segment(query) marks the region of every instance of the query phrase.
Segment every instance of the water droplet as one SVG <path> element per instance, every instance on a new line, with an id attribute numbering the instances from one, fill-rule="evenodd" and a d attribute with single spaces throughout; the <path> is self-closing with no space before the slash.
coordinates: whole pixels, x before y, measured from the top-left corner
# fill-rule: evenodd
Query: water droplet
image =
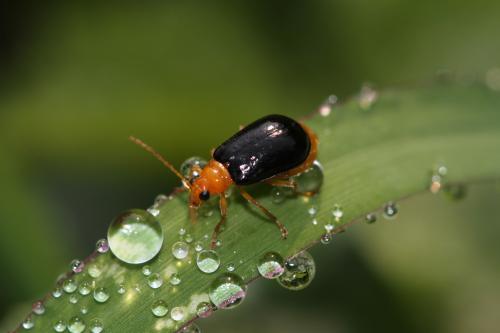
<path id="1" fill-rule="evenodd" d="M 61 288 L 57 287 L 57 288 L 53 290 L 52 295 L 55 298 L 59 298 L 61 297 L 63 292 Z"/>
<path id="2" fill-rule="evenodd" d="M 78 297 L 76 294 L 73 294 L 69 296 L 69 301 L 71 304 L 75 304 L 78 303 L 79 298 Z"/>
<path id="3" fill-rule="evenodd" d="M 78 290 L 80 294 L 84 296 L 90 294 L 90 293 L 92 290 L 92 284 L 88 281 L 84 281 L 80 283 Z"/>
<path id="4" fill-rule="evenodd" d="M 224 273 L 218 277 L 211 283 L 209 292 L 209 296 L 212 303 L 216 306 L 221 309 L 227 309 L 235 307 L 241 303 L 244 299 L 246 295 L 246 286 L 240 276 L 233 273 Z"/>
<path id="5" fill-rule="evenodd" d="M 84 262 L 77 259 L 75 259 L 70 263 L 70 267 L 71 269 L 74 273 L 78 273 L 82 272 L 83 269 L 85 265 Z"/>
<path id="6" fill-rule="evenodd" d="M 94 319 L 90 322 L 89 327 L 91 332 L 94 333 L 100 333 L 103 331 L 104 327 L 102 323 L 99 319 Z"/>
<path id="7" fill-rule="evenodd" d="M 196 242 L 195 244 L 195 248 L 194 246 L 196 252 L 199 252 L 203 250 L 203 244 L 200 242 Z"/>
<path id="8" fill-rule="evenodd" d="M 154 289 L 160 288 L 163 284 L 163 280 L 159 274 L 157 273 L 153 273 L 155 274 L 152 274 L 148 277 L 147 282 L 150 287 Z"/>
<path id="9" fill-rule="evenodd" d="M 285 270 L 283 274 L 277 280 L 280 285 L 288 289 L 293 290 L 299 290 L 303 289 L 309 285 L 313 279 L 315 275 L 315 264 L 313 259 L 311 255 L 307 252 L 304 251 L 290 259 L 286 261 L 285 266 Z"/>
<path id="10" fill-rule="evenodd" d="M 328 233 L 332 233 L 333 229 L 334 231 L 334 226 L 331 224 L 326 224 L 324 227 L 326 232 Z"/>
<path id="11" fill-rule="evenodd" d="M 213 309 L 210 303 L 206 302 L 202 302 L 197 305 L 196 312 L 199 318 L 205 318 L 210 317 L 213 312 Z"/>
<path id="12" fill-rule="evenodd" d="M 312 206 L 308 208 L 308 214 L 312 217 L 316 216 L 317 212 L 317 208 L 316 206 Z"/>
<path id="13" fill-rule="evenodd" d="M 375 213 L 370 213 L 366 215 L 365 218 L 366 223 L 371 224 L 376 222 L 377 221 L 377 217 Z"/>
<path id="14" fill-rule="evenodd" d="M 219 267 L 220 265 L 220 259 L 218 255 L 215 251 L 211 250 L 204 250 L 198 253 L 196 262 L 197 266 L 202 272 L 207 273 L 212 273 L 216 271 Z"/>
<path id="15" fill-rule="evenodd" d="M 110 296 L 106 289 L 103 287 L 101 287 L 94 290 L 93 296 L 96 302 L 103 303 L 107 301 L 108 300 Z"/>
<path id="16" fill-rule="evenodd" d="M 89 265 L 87 273 L 93 278 L 97 278 L 101 275 L 102 271 L 101 270 L 96 264 L 91 264 L 93 265 Z"/>
<path id="17" fill-rule="evenodd" d="M 182 228 L 180 228 L 178 232 L 179 236 L 182 236 L 186 234 L 186 229 Z"/>
<path id="18" fill-rule="evenodd" d="M 458 201 L 464 199 L 467 193 L 467 189 L 465 185 L 463 184 L 448 184 L 444 187 L 443 191 L 446 195 L 449 198 L 454 201 Z"/>
<path id="19" fill-rule="evenodd" d="M 187 159 L 182 163 L 179 170 L 183 176 L 190 180 L 195 179 L 200 175 L 194 170 L 193 169 L 195 166 L 201 168 L 201 169 L 205 167 L 207 163 L 208 162 L 204 159 L 200 157 L 195 156 Z"/>
<path id="20" fill-rule="evenodd" d="M 176 273 L 175 273 L 171 275 L 169 280 L 170 284 L 176 286 L 174 285 L 179 285 L 181 282 L 180 276 Z"/>
<path id="21" fill-rule="evenodd" d="M 271 194 L 273 203 L 277 204 L 282 203 L 285 199 L 285 193 L 278 187 L 273 187 L 271 190 Z"/>
<path id="22" fill-rule="evenodd" d="M 89 310 L 87 306 L 85 305 L 84 305 L 80 308 L 80 312 L 85 315 L 86 314 L 87 314 Z"/>
<path id="23" fill-rule="evenodd" d="M 190 325 L 183 328 L 180 332 L 181 333 L 201 333 L 201 328 L 200 330 L 199 326 L 194 323 L 191 323 Z"/>
<path id="24" fill-rule="evenodd" d="M 184 319 L 185 315 L 185 313 L 184 308 L 180 307 L 173 307 L 170 314 L 172 319 L 176 321 L 180 321 Z"/>
<path id="25" fill-rule="evenodd" d="M 158 317 L 162 317 L 166 315 L 168 312 L 168 305 L 162 300 L 158 300 L 154 302 L 151 307 L 151 310 L 154 316 Z"/>
<path id="26" fill-rule="evenodd" d="M 106 239 L 101 239 L 96 242 L 96 251 L 100 253 L 104 253 L 108 252 L 109 248 L 109 247 L 108 243 Z"/>
<path id="27" fill-rule="evenodd" d="M 369 84 L 364 84 L 362 87 L 360 92 L 358 96 L 358 101 L 359 105 L 362 110 L 369 110 L 373 105 L 376 101 L 378 97 L 378 95 L 377 91 L 372 88 Z"/>
<path id="28" fill-rule="evenodd" d="M 72 318 L 71 318 L 68 324 L 68 331 L 72 333 L 80 333 L 84 331 L 86 327 L 86 326 L 83 320 L 78 317 L 74 317 Z"/>
<path id="29" fill-rule="evenodd" d="M 229 263 L 227 266 L 227 271 L 232 272 L 235 270 L 235 265 L 233 263 Z"/>
<path id="30" fill-rule="evenodd" d="M 172 255 L 177 259 L 181 260 L 186 258 L 189 252 L 189 245 L 184 242 L 182 242 L 178 241 L 180 242 L 175 242 L 172 246 L 171 252 L 172 250 Z"/>
<path id="31" fill-rule="evenodd" d="M 117 289 L 117 293 L 123 295 L 126 291 L 126 289 L 124 285 L 122 284 L 120 284 Z"/>
<path id="32" fill-rule="evenodd" d="M 186 234 L 184 237 L 185 242 L 187 243 L 191 243 L 193 240 L 193 236 L 190 234 Z"/>
<path id="33" fill-rule="evenodd" d="M 160 250 L 163 243 L 163 232 L 160 223 L 149 213 L 143 210 L 133 209 L 119 215 L 110 225 L 108 231 L 108 238 L 109 246 L 113 254 L 119 259 L 130 264 L 139 264 L 147 262 L 157 255 Z"/>
<path id="34" fill-rule="evenodd" d="M 42 301 L 36 301 L 32 306 L 32 310 L 35 314 L 39 315 L 43 315 L 45 312 L 45 307 Z"/>
<path id="35" fill-rule="evenodd" d="M 222 245 L 222 241 L 218 239 L 215 243 L 216 247 L 221 247 Z M 225 227 L 221 227 L 221 231 L 223 228 Z"/>
<path id="36" fill-rule="evenodd" d="M 323 182 L 324 177 L 323 172 L 323 168 L 318 161 L 314 161 L 313 166 L 299 175 L 292 177 L 296 184 L 296 192 L 301 193 L 306 193 L 313 194 L 318 192 Z"/>
<path id="37" fill-rule="evenodd" d="M 34 322 L 32 318 L 30 316 L 23 321 L 22 326 L 25 330 L 29 330 L 33 328 L 34 326 Z"/>
<path id="38" fill-rule="evenodd" d="M 315 226 L 318 225 L 318 220 L 315 218 L 314 218 L 311 223 Z"/>
<path id="39" fill-rule="evenodd" d="M 337 103 L 338 99 L 336 95 L 330 95 L 323 103 L 319 108 L 319 110 L 318 111 L 321 116 L 325 117 L 329 115 L 330 115 L 332 107 Z"/>
<path id="40" fill-rule="evenodd" d="M 332 238 L 332 234 L 328 233 L 325 234 L 321 237 L 320 242 L 325 245 L 326 245 L 330 243 L 333 237 Z"/>
<path id="41" fill-rule="evenodd" d="M 77 289 L 77 285 L 74 280 L 70 279 L 68 279 L 63 282 L 63 290 L 67 293 L 72 293 Z"/>
<path id="42" fill-rule="evenodd" d="M 340 222 L 344 214 L 344 213 L 341 206 L 337 204 L 335 204 L 333 209 L 332 211 L 332 215 L 335 221 L 336 222 Z"/>
<path id="43" fill-rule="evenodd" d="M 269 252 L 260 258 L 257 268 L 261 276 L 267 279 L 274 279 L 278 277 L 283 274 L 284 270 L 284 260 L 281 255 L 275 252 Z"/>
<path id="44" fill-rule="evenodd" d="M 390 202 L 386 204 L 384 208 L 384 217 L 387 219 L 394 219 L 398 212 L 398 208 L 396 204 L 394 202 Z"/>
<path id="45" fill-rule="evenodd" d="M 145 276 L 150 276 L 152 273 L 150 266 L 146 265 L 142 267 L 142 274 Z"/>
<path id="46" fill-rule="evenodd" d="M 65 331 L 67 326 L 66 327 L 66 323 L 62 320 L 58 320 L 54 325 L 54 327 L 53 327 L 55 331 L 60 333 Z"/>

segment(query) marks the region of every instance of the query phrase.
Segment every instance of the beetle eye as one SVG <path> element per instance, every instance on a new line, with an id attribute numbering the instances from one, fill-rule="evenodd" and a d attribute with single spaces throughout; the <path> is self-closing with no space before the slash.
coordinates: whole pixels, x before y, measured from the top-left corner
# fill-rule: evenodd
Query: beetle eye
<path id="1" fill-rule="evenodd" d="M 202 191 L 199 195 L 200 200 L 205 201 L 207 201 L 210 197 L 210 196 L 209 192 L 205 190 L 206 191 Z"/>

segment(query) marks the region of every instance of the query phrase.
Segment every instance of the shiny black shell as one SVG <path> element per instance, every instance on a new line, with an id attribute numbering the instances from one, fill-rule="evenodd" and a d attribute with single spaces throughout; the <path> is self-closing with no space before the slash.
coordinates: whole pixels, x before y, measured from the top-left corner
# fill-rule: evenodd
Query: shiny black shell
<path id="1" fill-rule="evenodd" d="M 310 138 L 301 125 L 293 119 L 280 115 L 269 115 L 250 124 L 234 135 L 218 147 L 213 154 L 213 159 L 225 165 L 236 185 L 247 185 L 256 183 L 298 166 L 306 160 L 309 154 L 311 146 Z"/>

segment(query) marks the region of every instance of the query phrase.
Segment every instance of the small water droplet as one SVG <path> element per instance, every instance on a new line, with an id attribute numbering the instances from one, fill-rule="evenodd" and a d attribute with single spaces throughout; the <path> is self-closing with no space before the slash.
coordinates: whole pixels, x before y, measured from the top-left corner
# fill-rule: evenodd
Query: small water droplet
<path id="1" fill-rule="evenodd" d="M 182 242 L 178 241 L 173 244 L 171 249 L 172 253 L 173 256 L 177 259 L 181 260 L 186 258 L 189 252 L 189 245 L 184 242 Z"/>
<path id="2" fill-rule="evenodd" d="M 150 266 L 146 265 L 144 266 L 143 266 L 141 271 L 144 276 L 150 276 L 152 273 Z"/>
<path id="3" fill-rule="evenodd" d="M 158 300 L 154 302 L 151 307 L 151 310 L 154 316 L 158 317 L 162 317 L 165 316 L 168 312 L 168 306 L 166 302 L 162 300 Z"/>
<path id="4" fill-rule="evenodd" d="M 85 305 L 84 305 L 80 308 L 80 312 L 84 315 L 87 314 L 89 310 L 87 306 Z"/>
<path id="5" fill-rule="evenodd" d="M 218 255 L 215 251 L 211 250 L 204 250 L 198 253 L 196 262 L 197 266 L 202 272 L 207 273 L 212 273 L 216 271 L 219 267 L 220 265 L 220 259 Z"/>
<path id="6" fill-rule="evenodd" d="M 70 266 L 71 270 L 75 273 L 81 273 L 85 265 L 83 261 L 76 259 L 75 259 L 71 261 Z"/>
<path id="7" fill-rule="evenodd" d="M 203 250 L 203 244 L 200 242 L 196 242 L 195 244 L 195 248 L 194 246 L 196 252 L 199 252 Z"/>
<path id="8" fill-rule="evenodd" d="M 120 284 L 117 289 L 117 293 L 121 295 L 123 295 L 126 291 L 126 289 L 124 285 L 122 284 Z"/>
<path id="9" fill-rule="evenodd" d="M 454 200 L 452 201 L 457 201 L 461 200 L 465 198 L 467 193 L 467 189 L 465 185 L 463 184 L 458 184 L 454 183 L 456 184 L 448 184 L 444 187 L 443 191 L 449 199 Z"/>
<path id="10" fill-rule="evenodd" d="M 377 220 L 377 215 L 374 213 L 368 213 L 365 217 L 365 222 L 369 224 L 375 223 Z"/>
<path id="11" fill-rule="evenodd" d="M 296 192 L 301 193 L 309 194 L 313 194 L 317 193 L 320 189 L 324 179 L 323 168 L 319 162 L 320 161 L 314 161 L 312 167 L 300 174 L 291 178 L 296 182 Z"/>
<path id="12" fill-rule="evenodd" d="M 283 274 L 284 270 L 284 260 L 281 255 L 275 252 L 269 252 L 260 258 L 257 268 L 261 276 L 267 279 L 274 279 L 278 277 Z"/>
<path id="13" fill-rule="evenodd" d="M 96 302 L 103 303 L 107 301 L 108 300 L 110 296 L 106 289 L 103 287 L 101 287 L 94 290 L 93 296 Z"/>
<path id="14" fill-rule="evenodd" d="M 200 157 L 195 156 L 187 159 L 182 163 L 179 170 L 183 176 L 190 180 L 193 180 L 199 177 L 199 173 L 195 170 L 192 169 L 195 167 L 203 169 L 206 166 L 207 162 L 206 160 Z"/>
<path id="15" fill-rule="evenodd" d="M 151 214 L 143 210 L 137 209 L 132 209 L 121 214 L 112 222 L 108 229 L 108 238 L 109 246 L 112 252 L 116 257 L 124 262 L 131 264 L 141 264 L 147 262 L 157 255 L 160 250 L 163 243 L 163 233 L 161 225 Z"/>
<path id="16" fill-rule="evenodd" d="M 69 296 L 69 301 L 71 304 L 75 304 L 78 303 L 79 298 L 78 297 L 76 294 L 73 294 Z"/>
<path id="17" fill-rule="evenodd" d="M 308 208 L 308 214 L 312 217 L 316 216 L 317 212 L 317 208 L 316 206 L 312 206 Z"/>
<path id="18" fill-rule="evenodd" d="M 328 233 L 325 234 L 321 237 L 320 242 L 325 245 L 326 245 L 330 243 L 333 237 L 332 238 L 332 234 Z"/>
<path id="19" fill-rule="evenodd" d="M 96 318 L 92 320 L 89 325 L 90 331 L 93 333 L 101 333 L 104 329 L 104 327 L 102 323 L 99 319 Z"/>
<path id="20" fill-rule="evenodd" d="M 384 217 L 387 219 L 391 219 L 395 218 L 398 212 L 398 208 L 396 204 L 394 202 L 390 202 L 386 204 L 384 208 Z"/>
<path id="21" fill-rule="evenodd" d="M 90 264 L 87 271 L 89 275 L 93 278 L 98 278 L 101 274 L 102 272 L 99 266 L 95 264 Z"/>
<path id="22" fill-rule="evenodd" d="M 183 307 L 176 307 L 172 308 L 170 315 L 172 319 L 176 321 L 180 321 L 184 319 L 185 315 L 185 311 Z"/>
<path id="23" fill-rule="evenodd" d="M 149 276 L 147 280 L 149 286 L 154 289 L 160 288 L 163 284 L 163 280 L 159 274 L 158 273 L 154 273 Z"/>
<path id="24" fill-rule="evenodd" d="M 63 290 L 67 293 L 72 293 L 77 289 L 77 285 L 73 279 L 68 279 L 63 282 Z"/>
<path id="25" fill-rule="evenodd" d="M 320 106 L 318 110 L 319 114 L 324 117 L 327 117 L 331 112 L 333 106 L 337 103 L 338 99 L 336 95 L 330 95 Z"/>
<path id="26" fill-rule="evenodd" d="M 180 332 L 181 333 L 201 333 L 201 328 L 200 330 L 199 326 L 194 323 L 191 323 L 191 324 L 183 328 Z"/>
<path id="27" fill-rule="evenodd" d="M 324 227 L 326 232 L 328 233 L 332 233 L 333 229 L 334 231 L 334 226 L 331 224 L 326 224 Z"/>
<path id="28" fill-rule="evenodd" d="M 33 328 L 35 324 L 34 323 L 33 319 L 30 316 L 23 321 L 22 326 L 25 330 L 29 330 Z"/>
<path id="29" fill-rule="evenodd" d="M 192 243 L 193 241 L 193 236 L 190 234 L 186 234 L 184 237 L 184 241 L 187 243 Z"/>
<path id="30" fill-rule="evenodd" d="M 318 220 L 315 218 L 314 218 L 311 223 L 315 226 L 318 225 Z"/>
<path id="31" fill-rule="evenodd" d="M 344 213 L 341 206 L 337 204 L 335 204 L 333 209 L 332 211 L 332 215 L 335 221 L 336 222 L 340 222 L 344 214 Z"/>
<path id="32" fill-rule="evenodd" d="M 72 333 L 80 333 L 84 331 L 86 327 L 86 326 L 83 320 L 78 317 L 74 317 L 72 318 L 71 318 L 68 324 L 68 331 Z"/>
<path id="33" fill-rule="evenodd" d="M 221 247 L 222 245 L 222 241 L 218 239 L 215 243 L 216 247 Z"/>
<path id="34" fill-rule="evenodd" d="M 196 312 L 199 318 L 206 318 L 212 315 L 213 311 L 213 309 L 210 303 L 206 302 L 202 302 L 197 305 Z"/>
<path id="35" fill-rule="evenodd" d="M 92 284 L 88 281 L 82 281 L 79 286 L 78 288 L 78 292 L 82 295 L 84 296 L 90 294 L 90 293 L 92 290 Z"/>
<path id="36" fill-rule="evenodd" d="M 180 228 L 178 232 L 179 236 L 182 236 L 186 234 L 186 229 L 182 228 Z"/>
<path id="37" fill-rule="evenodd" d="M 378 98 L 378 92 L 372 88 L 369 84 L 364 84 L 362 87 L 360 92 L 358 96 L 358 101 L 359 105 L 362 110 L 367 110 L 371 109 L 371 108 Z"/>
<path id="38" fill-rule="evenodd" d="M 108 252 L 109 248 L 109 247 L 108 243 L 106 239 L 101 239 L 96 242 L 96 251 L 99 253 L 104 253 Z"/>
<path id="39" fill-rule="evenodd" d="M 171 275 L 169 280 L 170 284 L 175 286 L 180 284 L 181 282 L 180 276 L 176 273 L 175 273 Z"/>
<path id="40" fill-rule="evenodd" d="M 229 263 L 227 266 L 227 271 L 232 272 L 235 270 L 235 265 L 233 263 Z"/>
<path id="41" fill-rule="evenodd" d="M 278 187 L 273 187 L 271 190 L 271 194 L 273 203 L 277 204 L 282 203 L 285 199 L 285 193 Z"/>
<path id="42" fill-rule="evenodd" d="M 279 284 L 287 289 L 294 290 L 299 290 L 303 289 L 309 285 L 313 279 L 315 275 L 315 264 L 313 259 L 311 255 L 307 252 L 304 251 L 290 259 L 286 261 L 285 266 L 285 270 L 283 274 L 277 280 Z"/>
<path id="43" fill-rule="evenodd" d="M 54 331 L 59 332 L 64 332 L 66 329 L 66 323 L 62 320 L 58 320 L 54 325 Z"/>
<path id="44" fill-rule="evenodd" d="M 224 273 L 218 277 L 211 283 L 209 291 L 209 297 L 213 304 L 217 307 L 221 309 L 227 309 L 235 307 L 240 304 L 244 299 L 246 295 L 246 291 L 247 287 L 244 283 L 241 277 L 233 273 Z"/>
<path id="45" fill-rule="evenodd" d="M 59 298 L 61 297 L 63 292 L 61 288 L 57 287 L 57 288 L 53 290 L 52 295 L 55 298 Z"/>
<path id="46" fill-rule="evenodd" d="M 32 309 L 33 313 L 37 314 L 38 315 L 43 315 L 45 312 L 45 307 L 42 301 L 37 301 L 32 305 Z"/>

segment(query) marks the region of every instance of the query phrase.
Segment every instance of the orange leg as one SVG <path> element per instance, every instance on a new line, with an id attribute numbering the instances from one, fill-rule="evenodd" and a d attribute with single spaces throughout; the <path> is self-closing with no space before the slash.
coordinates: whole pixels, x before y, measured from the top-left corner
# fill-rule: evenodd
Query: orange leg
<path id="1" fill-rule="evenodd" d="M 254 198 L 247 192 L 239 186 L 238 188 L 242 196 L 248 201 L 253 204 L 257 207 L 268 217 L 274 222 L 279 229 L 281 233 L 282 239 L 286 239 L 288 235 L 288 232 L 285 226 L 268 210 L 263 206 Z"/>
<path id="2" fill-rule="evenodd" d="M 219 205 L 220 210 L 221 218 L 217 225 L 215 227 L 212 236 L 211 243 L 211 247 L 213 250 L 216 246 L 217 239 L 220 233 L 220 231 L 221 227 L 225 224 L 227 215 L 227 200 L 224 193 L 223 192 L 220 196 Z"/>

